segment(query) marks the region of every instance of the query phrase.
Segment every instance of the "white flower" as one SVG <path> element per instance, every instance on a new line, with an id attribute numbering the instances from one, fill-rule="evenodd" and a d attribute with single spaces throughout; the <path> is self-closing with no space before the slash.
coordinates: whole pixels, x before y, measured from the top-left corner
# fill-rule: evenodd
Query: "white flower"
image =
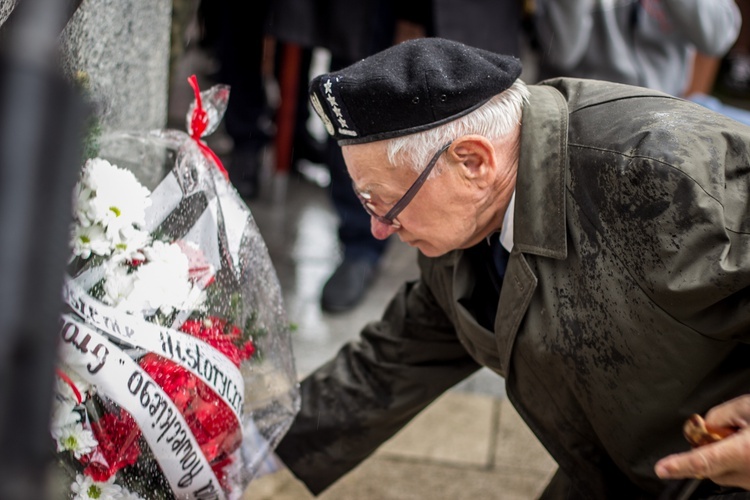
<path id="1" fill-rule="evenodd" d="M 76 403 L 69 400 L 56 398 L 53 403 L 53 414 L 51 420 L 50 428 L 53 436 L 57 435 L 58 436 L 62 435 L 62 428 L 74 426 L 81 421 L 81 414 L 77 411 L 75 411 Z"/>
<path id="2" fill-rule="evenodd" d="M 74 187 L 73 196 L 73 214 L 78 223 L 83 226 L 89 226 L 93 224 L 93 222 L 88 215 L 91 210 L 90 201 L 94 195 L 93 191 L 86 186 L 83 181 L 79 181 Z"/>
<path id="3" fill-rule="evenodd" d="M 114 262 L 130 261 L 137 260 L 146 260 L 142 250 L 151 244 L 151 237 L 149 233 L 135 228 L 132 225 L 121 228 L 118 232 L 116 241 L 114 245 L 114 252 L 112 258 Z"/>
<path id="4" fill-rule="evenodd" d="M 91 452 L 99 444 L 90 429 L 84 429 L 82 423 L 77 424 L 56 429 L 52 429 L 52 435 L 57 441 L 57 452 L 72 451 L 78 460 L 84 455 Z"/>
<path id="5" fill-rule="evenodd" d="M 106 482 L 96 482 L 88 476 L 77 474 L 75 482 L 71 484 L 71 490 L 75 495 L 72 500 L 87 500 L 91 499 L 106 500 L 122 499 L 122 487 L 114 483 L 115 476 L 113 476 Z"/>
<path id="6" fill-rule="evenodd" d="M 167 315 L 171 314 L 173 310 L 182 308 L 191 297 L 192 285 L 189 280 L 189 268 L 188 259 L 182 252 L 177 244 L 167 244 L 157 240 L 153 245 L 143 250 L 147 262 L 139 266 L 133 274 L 135 278 L 133 284 L 133 288 L 125 301 L 121 302 L 120 306 L 128 312 L 137 313 L 153 314 L 158 310 Z"/>
<path id="7" fill-rule="evenodd" d="M 106 234 L 102 226 L 97 224 L 86 226 L 77 224 L 73 226 L 71 237 L 71 245 L 74 255 L 85 259 L 89 258 L 92 253 L 99 255 L 105 255 L 109 254 L 112 248 L 112 243 L 110 239 Z"/>
<path id="8" fill-rule="evenodd" d="M 124 265 L 120 265 L 115 263 L 109 267 L 106 274 L 106 278 L 103 286 L 104 294 L 102 301 L 110 305 L 117 306 L 128 299 L 133 290 L 135 279 L 135 273 L 129 273 L 128 268 Z"/>
<path id="9" fill-rule="evenodd" d="M 178 244 L 174 243 L 168 243 L 161 241 L 156 241 L 149 247 L 144 249 L 144 253 L 149 263 L 158 264 L 172 265 L 179 268 L 187 277 L 188 271 L 188 259 Z"/>
<path id="10" fill-rule="evenodd" d="M 85 185 L 80 191 L 82 195 L 86 192 L 86 188 L 90 189 L 94 194 L 93 198 L 81 203 L 86 216 L 92 221 L 101 223 L 106 228 L 110 236 L 117 233 L 120 228 L 130 225 L 141 226 L 145 224 L 145 210 L 151 203 L 149 190 L 139 183 L 133 173 L 128 170 L 119 168 L 100 158 L 95 158 L 87 161 L 84 167 L 84 175 L 81 182 Z"/>
<path id="11" fill-rule="evenodd" d="M 102 301 L 130 313 L 150 315 L 160 311 L 168 316 L 176 309 L 194 309 L 205 301 L 206 294 L 189 280 L 189 260 L 178 245 L 156 241 L 150 246 L 146 246 L 137 254 L 146 260 L 130 273 L 127 266 L 116 261 L 125 259 L 114 257 L 111 262 L 103 286 L 104 293 Z"/>

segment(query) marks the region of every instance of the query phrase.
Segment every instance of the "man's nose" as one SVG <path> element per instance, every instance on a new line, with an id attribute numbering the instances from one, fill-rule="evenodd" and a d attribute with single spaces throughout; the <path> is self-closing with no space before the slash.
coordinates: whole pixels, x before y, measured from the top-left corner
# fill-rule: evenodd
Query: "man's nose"
<path id="1" fill-rule="evenodd" d="M 393 225 L 384 224 L 371 216 L 371 231 L 374 237 L 380 240 L 383 240 L 387 238 L 392 234 L 396 232 L 397 228 Z"/>

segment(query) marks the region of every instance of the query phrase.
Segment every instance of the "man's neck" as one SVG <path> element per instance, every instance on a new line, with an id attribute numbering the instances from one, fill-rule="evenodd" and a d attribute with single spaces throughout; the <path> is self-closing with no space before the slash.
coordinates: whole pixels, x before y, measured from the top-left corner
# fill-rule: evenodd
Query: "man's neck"
<path id="1" fill-rule="evenodd" d="M 495 212 L 492 218 L 492 223 L 489 229 L 489 233 L 500 231 L 507 211 L 515 192 L 517 176 L 519 154 L 520 148 L 520 128 L 511 138 L 507 139 L 495 146 L 498 160 L 498 169 L 494 189 L 493 187 L 494 198 L 490 203 L 491 207 L 490 210 Z"/>

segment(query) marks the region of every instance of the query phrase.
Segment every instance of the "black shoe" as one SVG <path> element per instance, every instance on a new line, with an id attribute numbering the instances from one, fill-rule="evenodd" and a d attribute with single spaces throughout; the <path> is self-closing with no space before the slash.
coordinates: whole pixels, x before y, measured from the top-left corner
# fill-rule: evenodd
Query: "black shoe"
<path id="1" fill-rule="evenodd" d="M 334 272 L 325 285 L 322 292 L 321 306 L 324 311 L 335 313 L 348 311 L 360 303 L 374 278 L 376 268 L 376 264 L 368 259 L 345 259 Z"/>

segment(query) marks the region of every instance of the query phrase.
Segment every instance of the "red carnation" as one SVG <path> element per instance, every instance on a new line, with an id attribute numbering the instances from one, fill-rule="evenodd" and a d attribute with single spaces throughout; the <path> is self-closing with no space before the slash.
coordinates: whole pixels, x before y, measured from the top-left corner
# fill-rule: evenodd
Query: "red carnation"
<path id="1" fill-rule="evenodd" d="M 232 409 L 206 384 L 197 376 L 185 368 L 154 353 L 149 353 L 140 360 L 140 365 L 166 393 L 175 404 L 198 442 L 205 457 L 215 467 L 214 460 L 223 463 L 231 453 L 239 447 L 242 437 L 240 426 Z M 209 317 L 201 320 L 189 319 L 181 327 L 182 331 L 202 340 L 218 350 L 238 367 L 242 360 L 248 359 L 255 353 L 255 347 L 251 341 L 242 342 L 242 331 L 236 326 L 216 317 Z"/>
<path id="2" fill-rule="evenodd" d="M 241 352 L 243 359 L 250 359 L 253 355 L 255 352 L 255 347 L 252 341 L 247 341 L 243 346 Z"/>
<path id="3" fill-rule="evenodd" d="M 218 350 L 223 354 L 238 367 L 243 360 L 248 359 L 254 354 L 255 348 L 250 340 L 240 347 L 242 332 L 236 325 L 230 324 L 225 320 L 211 316 L 207 318 L 198 320 L 190 319 L 183 324 L 180 329 L 189 334 L 204 341 Z M 248 342 L 250 346 L 248 349 Z"/>
<path id="4" fill-rule="evenodd" d="M 105 482 L 121 468 L 134 464 L 140 455 L 139 439 L 141 435 L 140 430 L 131 416 L 126 411 L 121 411 L 119 416 L 107 412 L 98 420 L 92 423 L 92 430 L 99 444 L 93 452 L 85 456 L 82 461 L 89 464 L 83 472 L 98 482 Z"/>
<path id="5" fill-rule="evenodd" d="M 188 370 L 158 355 L 151 353 L 143 357 L 140 363 L 142 368 L 159 384 L 178 408 L 209 462 L 233 451 L 238 447 L 241 440 L 241 431 L 236 418 L 230 407 L 200 379 Z"/>

